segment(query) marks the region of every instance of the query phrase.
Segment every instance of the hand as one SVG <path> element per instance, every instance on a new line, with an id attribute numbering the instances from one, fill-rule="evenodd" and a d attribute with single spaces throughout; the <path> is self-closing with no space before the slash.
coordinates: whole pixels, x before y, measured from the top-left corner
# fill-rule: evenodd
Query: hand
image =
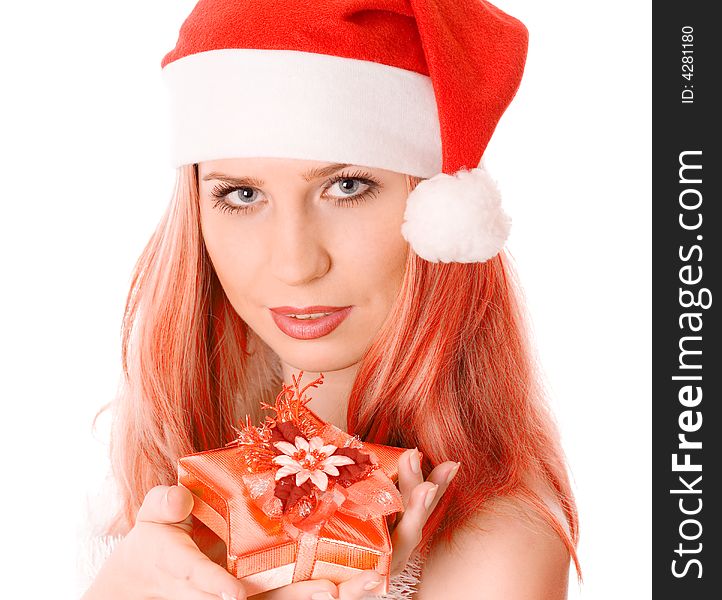
<path id="1" fill-rule="evenodd" d="M 448 461 L 436 466 L 425 482 L 422 475 L 418 450 L 412 449 L 403 453 L 399 460 L 399 489 L 403 498 L 404 511 L 392 531 L 391 539 L 393 551 L 390 573 L 392 577 L 403 570 L 411 554 L 421 540 L 422 528 L 458 470 L 459 463 Z M 368 594 L 373 594 L 376 588 L 370 583 L 381 578 L 375 571 L 364 571 L 351 579 L 336 586 L 328 580 L 313 580 L 296 583 L 261 594 L 249 597 L 249 600 L 293 600 L 310 598 L 308 590 L 316 590 L 316 586 L 321 585 L 325 586 L 310 595 L 313 600 L 330 600 L 334 598 L 341 600 L 361 600 Z M 363 587 L 366 583 L 370 585 L 368 591 Z"/>
<path id="2" fill-rule="evenodd" d="M 403 499 L 404 511 L 393 529 L 391 539 L 393 551 L 390 573 L 392 577 L 403 570 L 410 556 L 421 541 L 423 527 L 451 481 L 458 471 L 460 463 L 446 461 L 436 466 L 424 482 L 420 461 L 420 455 L 417 449 L 411 449 L 403 453 L 399 460 L 398 486 Z"/>
<path id="3" fill-rule="evenodd" d="M 128 534 L 118 545 L 100 570 L 95 580 L 81 600 L 192 600 L 247 600 L 247 595 L 240 581 L 202 553 L 191 537 L 193 498 L 190 492 L 182 486 L 156 486 L 147 493 L 138 512 L 135 525 Z"/>
<path id="4" fill-rule="evenodd" d="M 374 594 L 376 589 L 382 584 L 382 577 L 377 571 L 369 570 L 360 572 L 349 579 L 337 585 L 329 580 L 321 579 L 315 579 L 298 582 L 256 595 L 250 596 L 248 600 L 361 600 L 369 594 Z"/>

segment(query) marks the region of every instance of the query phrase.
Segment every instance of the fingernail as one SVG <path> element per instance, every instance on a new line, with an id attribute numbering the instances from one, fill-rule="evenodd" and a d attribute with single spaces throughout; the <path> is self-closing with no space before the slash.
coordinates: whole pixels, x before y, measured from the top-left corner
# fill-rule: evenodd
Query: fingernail
<path id="1" fill-rule="evenodd" d="M 425 506 L 426 510 L 428 510 L 432 503 L 438 489 L 438 484 L 437 484 L 427 492 L 425 502 Z"/>
<path id="2" fill-rule="evenodd" d="M 418 448 L 415 448 L 411 458 L 411 467 L 413 472 L 417 474 L 421 473 L 421 469 L 420 462 Z"/>
<path id="3" fill-rule="evenodd" d="M 456 466 L 452 468 L 447 477 L 446 483 L 449 484 L 456 475 L 457 474 L 460 467 L 460 462 L 457 462 Z"/>
<path id="4" fill-rule="evenodd" d="M 381 580 L 374 580 L 376 581 L 371 581 L 365 584 L 363 587 L 364 590 L 367 591 L 373 590 L 375 588 L 381 583 Z"/>
<path id="5" fill-rule="evenodd" d="M 330 592 L 326 591 L 322 591 L 324 592 L 317 592 L 312 594 L 311 599 L 314 600 L 335 600 L 333 596 Z"/>
<path id="6" fill-rule="evenodd" d="M 237 600 L 237 598 L 236 597 L 231 595 L 224 592 L 222 592 L 221 595 L 222 600 Z"/>

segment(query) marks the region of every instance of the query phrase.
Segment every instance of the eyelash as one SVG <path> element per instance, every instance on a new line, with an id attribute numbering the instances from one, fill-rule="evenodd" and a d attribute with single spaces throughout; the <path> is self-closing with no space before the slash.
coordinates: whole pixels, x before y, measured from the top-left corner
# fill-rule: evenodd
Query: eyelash
<path id="1" fill-rule="evenodd" d="M 325 191 L 337 182 L 347 180 L 356 180 L 369 186 L 364 192 L 347 198 L 335 198 L 334 201 L 337 206 L 355 206 L 366 200 L 376 196 L 380 187 L 380 183 L 373 178 L 368 172 L 358 171 L 350 174 L 342 173 L 334 176 L 327 180 L 323 191 Z M 216 199 L 214 202 L 214 207 L 222 211 L 232 213 L 248 213 L 256 209 L 258 203 L 246 206 L 240 205 L 232 205 L 225 201 L 225 196 L 232 192 L 244 189 L 256 189 L 249 186 L 236 186 L 225 183 L 215 185 L 210 194 Z"/>

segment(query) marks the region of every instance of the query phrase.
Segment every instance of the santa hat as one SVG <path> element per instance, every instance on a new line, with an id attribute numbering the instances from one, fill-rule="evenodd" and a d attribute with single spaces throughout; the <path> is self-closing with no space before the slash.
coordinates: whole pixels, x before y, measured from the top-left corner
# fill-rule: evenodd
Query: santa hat
<path id="1" fill-rule="evenodd" d="M 528 35 L 524 25 L 484 0 L 326 0 L 322 2 L 291 0 L 200 0 L 181 28 L 176 47 L 164 57 L 161 64 L 171 103 L 172 161 L 175 167 L 207 160 L 238 157 L 284 157 L 353 164 L 386 169 L 426 178 L 409 194 L 401 233 L 420 257 L 433 262 L 483 262 L 499 253 L 508 235 L 511 221 L 501 208 L 499 193 L 480 160 L 498 121 L 519 87 L 525 61 Z"/>

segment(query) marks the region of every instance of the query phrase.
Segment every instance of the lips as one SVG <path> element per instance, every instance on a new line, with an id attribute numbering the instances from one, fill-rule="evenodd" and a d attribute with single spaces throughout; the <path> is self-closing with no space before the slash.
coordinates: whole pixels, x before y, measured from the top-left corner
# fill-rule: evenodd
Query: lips
<path id="1" fill-rule="evenodd" d="M 290 306 L 282 306 L 270 308 L 270 310 L 278 314 L 284 315 L 293 314 L 310 314 L 322 312 L 333 312 L 341 310 L 349 307 L 317 305 L 302 307 L 301 308 Z"/>
<path id="2" fill-rule="evenodd" d="M 314 339 L 331 333 L 348 315 L 352 311 L 352 306 L 345 307 L 314 305 L 315 306 L 299 307 L 285 306 L 270 308 L 272 318 L 281 331 L 296 339 Z M 287 315 L 312 315 L 319 313 L 331 313 L 317 318 L 306 318 L 302 319 L 289 316 Z"/>

